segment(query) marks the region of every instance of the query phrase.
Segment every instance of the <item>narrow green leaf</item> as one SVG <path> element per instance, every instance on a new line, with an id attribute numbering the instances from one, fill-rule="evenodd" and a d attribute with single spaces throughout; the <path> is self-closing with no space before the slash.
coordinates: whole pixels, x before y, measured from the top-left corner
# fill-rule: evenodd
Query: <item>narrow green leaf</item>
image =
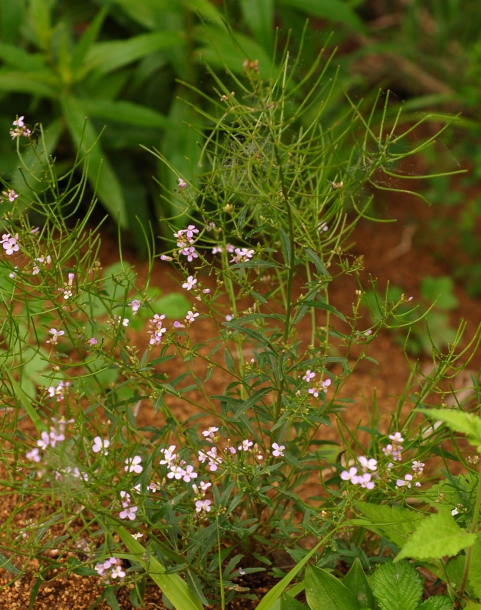
<path id="1" fill-rule="evenodd" d="M 39 435 L 44 431 L 48 430 L 48 428 L 42 420 L 33 406 L 31 401 L 14 378 L 10 371 L 6 367 L 3 372 L 8 378 L 15 395 L 26 412 L 32 421 Z"/>
<path id="2" fill-rule="evenodd" d="M 50 40 L 51 32 L 50 3 L 46 0 L 30 0 L 29 5 L 29 16 L 39 45 L 41 49 L 46 51 L 48 49 Z"/>
<path id="3" fill-rule="evenodd" d="M 234 374 L 235 372 L 235 366 L 234 361 L 228 349 L 224 349 L 224 360 L 226 364 L 226 366 L 230 373 Z"/>
<path id="4" fill-rule="evenodd" d="M 45 64 L 43 56 L 36 54 L 30 53 L 13 45 L 4 43 L 0 43 L 0 57 L 4 62 L 6 64 L 26 72 L 45 72 L 52 74 Z"/>
<path id="5" fill-rule="evenodd" d="M 356 558 L 349 572 L 344 578 L 342 582 L 349 590 L 353 594 L 357 601 L 357 605 L 358 609 L 367 609 L 374 608 L 375 604 L 373 595 L 362 566 L 360 559 Z"/>
<path id="6" fill-rule="evenodd" d="M 315 266 L 317 271 L 319 273 L 328 277 L 332 277 L 331 276 L 327 269 L 318 255 L 310 248 L 306 248 L 306 252 L 308 257 Z"/>
<path id="7" fill-rule="evenodd" d="M 222 16 L 212 2 L 208 0 L 184 0 L 185 5 L 192 11 L 201 15 L 205 20 L 210 21 L 218 25 L 223 25 L 223 20 Z"/>
<path id="8" fill-rule="evenodd" d="M 289 237 L 285 231 L 281 228 L 279 228 L 280 235 L 281 239 L 281 243 L 283 254 L 284 259 L 286 266 L 290 267 L 292 263 L 292 250 L 290 241 Z"/>
<path id="9" fill-rule="evenodd" d="M 99 76 L 104 75 L 145 57 L 160 50 L 185 44 L 183 36 L 179 32 L 171 31 L 162 31 L 160 32 L 154 32 L 138 35 L 125 40 L 118 40 L 98 43 L 92 46 L 85 60 L 86 67 L 90 70 L 94 69 Z"/>
<path id="10" fill-rule="evenodd" d="M 307 606 L 299 602 L 293 598 L 285 594 L 281 596 L 280 606 L 280 610 L 307 610 Z"/>
<path id="11" fill-rule="evenodd" d="M 84 61 L 88 53 L 97 39 L 106 16 L 107 16 L 109 9 L 108 5 L 106 5 L 98 12 L 90 23 L 87 29 L 83 34 L 73 50 L 71 62 L 71 68 L 74 81 L 76 80 L 76 72 Z"/>
<path id="12" fill-rule="evenodd" d="M 370 584 L 375 597 L 381 607 L 391 610 L 415 610 L 421 600 L 423 589 L 423 585 L 422 578 L 414 567 L 407 560 L 396 564 L 389 562 L 382 565 L 378 568 L 370 580 Z"/>
<path id="13" fill-rule="evenodd" d="M 21 574 L 21 570 L 20 570 L 13 565 L 7 557 L 0 553 L 0 569 L 4 569 L 16 575 Z"/>
<path id="14" fill-rule="evenodd" d="M 135 559 L 161 589 L 165 595 L 177 610 L 202 610 L 202 603 L 195 595 L 184 580 L 177 573 L 171 574 L 166 574 L 165 569 L 158 560 L 154 557 L 136 540 L 132 536 L 124 527 L 119 527 L 117 531 L 120 537 L 128 549 Z"/>
<path id="15" fill-rule="evenodd" d="M 322 309 L 328 311 L 332 313 L 341 319 L 341 320 L 346 321 L 345 316 L 334 307 L 328 304 L 323 301 L 318 299 L 319 300 L 306 300 L 298 301 L 294 306 L 309 307 L 313 307 L 317 309 Z"/>
<path id="16" fill-rule="evenodd" d="M 62 107 L 72 139 L 82 154 L 88 156 L 88 175 L 90 183 L 97 193 L 100 200 L 116 222 L 117 218 L 123 228 L 127 225 L 127 215 L 121 185 L 99 143 L 99 137 L 90 121 L 86 117 L 81 101 L 71 96 L 62 96 L 61 101 Z"/>
<path id="17" fill-rule="evenodd" d="M 365 28 L 362 21 L 348 3 L 341 0 L 277 0 L 279 6 L 283 6 L 290 7 L 308 14 L 325 19 L 332 23 L 337 23 L 342 25 L 357 32 L 363 32 Z"/>
<path id="18" fill-rule="evenodd" d="M 342 582 L 330 573 L 322 569 L 309 565 L 306 569 L 305 583 L 306 587 L 306 597 L 311 610 L 357 610 L 356 598 Z"/>
<path id="19" fill-rule="evenodd" d="M 240 417 L 246 411 L 252 407 L 264 396 L 272 392 L 274 388 L 270 387 L 266 387 L 258 390 L 253 393 L 241 406 L 235 413 L 235 418 Z"/>
<path id="20" fill-rule="evenodd" d="M 162 114 L 145 106 L 125 101 L 115 101 L 100 99 L 82 99 L 82 106 L 87 116 L 94 117 L 131 125 L 142 127 L 162 129 L 170 124 L 169 120 Z"/>
<path id="21" fill-rule="evenodd" d="M 273 0 L 241 0 L 240 4 L 244 20 L 257 40 L 269 54 L 272 48 L 274 27 L 274 4 Z"/>
<path id="22" fill-rule="evenodd" d="M 454 556 L 460 551 L 474 545 L 476 538 L 476 534 L 470 534 L 465 530 L 459 527 L 451 514 L 446 512 L 431 515 L 420 523 L 416 530 L 410 537 L 394 561 L 397 562 L 403 558 L 408 557 L 420 560 L 437 559 L 441 559 L 446 556 Z"/>
<path id="23" fill-rule="evenodd" d="M 59 94 L 58 84 L 58 80 L 51 72 L 41 72 L 25 72 L 0 68 L 0 91 L 7 92 L 12 92 L 25 93 L 31 95 L 50 98 L 57 99 Z"/>

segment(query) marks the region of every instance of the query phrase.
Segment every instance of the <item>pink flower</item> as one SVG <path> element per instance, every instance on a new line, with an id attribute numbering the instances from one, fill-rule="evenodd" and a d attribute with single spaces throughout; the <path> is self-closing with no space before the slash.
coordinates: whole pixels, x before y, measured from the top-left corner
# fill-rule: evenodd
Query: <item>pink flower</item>
<path id="1" fill-rule="evenodd" d="M 253 444 L 253 442 L 247 439 L 243 441 L 241 446 L 238 446 L 238 450 L 241 451 L 249 451 L 250 448 Z"/>
<path id="2" fill-rule="evenodd" d="M 273 443 L 272 445 L 273 451 L 272 450 L 272 455 L 276 457 L 284 456 L 283 449 L 284 451 L 285 447 L 284 445 L 280 445 L 280 447 L 277 443 Z"/>
<path id="3" fill-rule="evenodd" d="M 178 188 L 181 189 L 185 189 L 187 187 L 187 183 L 181 178 L 178 178 Z"/>
<path id="4" fill-rule="evenodd" d="M 307 382 L 308 382 L 315 377 L 316 374 L 309 369 L 308 369 L 305 374 L 302 378 L 304 380 Z"/>
<path id="5" fill-rule="evenodd" d="M 127 458 L 125 461 L 126 466 L 125 467 L 125 471 L 128 472 L 134 472 L 138 474 L 139 474 L 143 471 L 143 467 L 141 465 L 141 457 L 137 455 L 132 458 Z"/>
<path id="6" fill-rule="evenodd" d="M 139 309 L 141 305 L 141 301 L 139 300 L 133 300 L 129 305 L 132 309 L 132 314 L 135 315 Z"/>
<path id="7" fill-rule="evenodd" d="M 204 512 L 210 512 L 211 508 L 211 501 L 209 500 L 197 500 L 195 503 L 197 513 Z"/>
<path id="8" fill-rule="evenodd" d="M 92 447 L 92 451 L 96 453 L 100 452 L 104 455 L 108 455 L 108 451 L 105 450 L 110 446 L 110 441 L 107 439 L 102 440 L 101 437 L 98 436 L 94 438 L 94 443 Z"/>
<path id="9" fill-rule="evenodd" d="M 58 338 L 64 335 L 66 333 L 62 330 L 57 330 L 53 328 L 51 328 L 48 333 L 52 335 L 52 337 L 45 342 L 48 343 L 53 344 L 51 345 L 57 344 L 58 340 Z"/>
<path id="10" fill-rule="evenodd" d="M 197 282 L 197 278 L 196 280 L 193 276 L 188 276 L 187 281 L 182 284 L 182 288 L 187 289 L 185 290 L 190 290 L 194 287 Z"/>
<path id="11" fill-rule="evenodd" d="M 137 517 L 135 513 L 137 512 L 138 508 L 137 506 L 130 506 L 130 505 L 126 507 L 119 513 L 119 518 L 122 519 L 126 519 L 133 520 Z"/>

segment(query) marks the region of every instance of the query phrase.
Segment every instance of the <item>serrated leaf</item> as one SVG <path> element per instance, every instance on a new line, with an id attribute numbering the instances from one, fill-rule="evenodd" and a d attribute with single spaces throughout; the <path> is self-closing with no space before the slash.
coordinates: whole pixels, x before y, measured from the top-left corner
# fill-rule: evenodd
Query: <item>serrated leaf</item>
<path id="1" fill-rule="evenodd" d="M 370 580 L 370 584 L 375 597 L 381 607 L 386 608 L 386 610 L 416 610 L 422 596 L 423 588 L 422 578 L 413 566 L 407 561 L 403 561 L 396 564 L 390 562 L 382 565 L 378 568 Z"/>
<path id="2" fill-rule="evenodd" d="M 311 610 L 357 610 L 356 598 L 354 596 L 340 580 L 325 570 L 309 565 L 306 570 L 305 582 L 306 588 L 306 597 Z"/>
<path id="3" fill-rule="evenodd" d="M 356 558 L 349 572 L 344 578 L 342 582 L 356 598 L 358 609 L 366 609 L 373 608 L 375 604 L 373 595 L 367 579 L 364 573 L 360 559 Z"/>
<path id="4" fill-rule="evenodd" d="M 463 433 L 467 436 L 468 441 L 481 452 L 481 418 L 470 413 L 466 413 L 462 411 L 447 409 L 424 409 L 420 408 L 416 409 L 433 419 L 444 422 L 452 431 Z"/>
<path id="5" fill-rule="evenodd" d="M 426 600 L 420 605 L 418 606 L 417 610 L 454 610 L 454 604 L 448 596 L 432 596 Z"/>
<path id="6" fill-rule="evenodd" d="M 468 581 L 473 590 L 473 591 L 478 598 L 481 599 L 481 532 L 478 532 L 475 542 L 472 548 L 471 555 L 471 561 L 469 569 Z"/>
<path id="7" fill-rule="evenodd" d="M 470 534 L 465 530 L 459 527 L 451 514 L 444 512 L 430 515 L 427 519 L 423 520 L 403 547 L 401 551 L 395 559 L 396 562 L 403 558 L 408 557 L 420 560 L 436 559 L 440 559 L 446 556 L 454 556 L 460 551 L 473 545 L 476 539 L 476 534 Z"/>
<path id="8" fill-rule="evenodd" d="M 426 517 L 409 509 L 405 509 L 397 507 L 379 506 L 364 502 L 357 502 L 356 507 L 368 518 L 368 523 L 363 524 L 359 524 L 387 538 L 399 547 L 403 546 L 415 530 L 417 524 Z M 356 520 L 351 521 L 356 522 Z"/>

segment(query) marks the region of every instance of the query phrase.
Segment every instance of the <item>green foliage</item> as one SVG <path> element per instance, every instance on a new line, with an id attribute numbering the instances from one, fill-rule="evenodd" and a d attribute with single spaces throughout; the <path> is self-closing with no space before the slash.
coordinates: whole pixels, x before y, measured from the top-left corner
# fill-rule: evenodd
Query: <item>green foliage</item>
<path id="1" fill-rule="evenodd" d="M 411 139 L 411 129 L 376 127 L 375 115 L 388 116 L 388 99 L 376 97 L 373 104 L 338 103 L 344 94 L 332 75 L 332 57 L 326 48 L 307 70 L 286 52 L 279 66 L 272 60 L 266 79 L 254 60 L 220 75 L 212 72 L 208 95 L 191 84 L 189 92 L 203 103 L 188 106 L 202 124 L 201 165 L 191 164 L 191 176 L 173 165 L 162 149 L 153 154 L 178 183 L 175 192 L 163 181 L 161 197 L 183 215 L 165 223 L 172 236 L 168 251 L 152 253 L 146 281 L 139 285 L 136 270 L 123 262 L 101 269 L 99 231 L 89 229 L 91 167 L 101 164 L 94 122 L 86 122 L 71 165 L 60 159 L 61 172 L 51 157 L 54 142 L 40 129 L 38 142 L 17 120 L 17 155 L 25 182 L 16 194 L 5 184 L 0 286 L 4 416 L 0 457 L 5 474 L 0 495 L 19 497 L 5 523 L 0 552 L 11 565 L 22 564 L 21 577 L 35 557 L 43 578 L 48 573 L 52 547 L 77 557 L 81 537 L 90 544 L 83 568 L 93 571 L 105 586 L 104 598 L 114 605 L 115 586 L 130 585 L 139 604 L 148 578 L 157 584 L 176 608 L 225 607 L 239 592 L 238 577 L 260 570 L 251 560 L 273 568 L 282 578 L 258 604 L 258 610 L 296 606 L 295 596 L 304 589 L 309 607 L 354 610 L 385 602 L 384 569 L 406 578 L 407 608 L 414 596 L 408 563 L 391 564 L 391 555 L 420 555 L 418 532 L 436 521 L 450 552 L 466 558 L 461 577 L 450 593 L 459 599 L 479 586 L 469 581 L 470 562 L 477 558 L 478 489 L 459 479 L 453 498 L 467 509 L 457 519 L 446 509 L 431 517 L 426 510 L 435 492 L 416 511 L 408 507 L 408 495 L 417 494 L 426 458 L 439 454 L 447 429 L 416 422 L 416 407 L 425 408 L 446 396 L 446 386 L 477 347 L 479 332 L 463 350 L 460 331 L 446 353 L 433 351 L 433 371 L 428 375 L 411 374 L 386 434 L 379 429 L 374 395 L 367 448 L 361 448 L 359 429 L 347 430 L 341 414 L 353 401 L 346 385 L 381 331 L 391 325 L 385 314 L 367 322 L 363 317 L 362 262 L 347 254 L 349 236 L 359 218 L 369 218 L 372 198 L 363 187 L 380 185 L 379 177 L 393 176 Z M 112 43 L 88 29 L 74 60 L 58 52 L 58 66 L 89 66 L 85 78 L 108 82 L 136 57 L 146 61 L 153 48 L 163 52 L 157 36 L 134 35 L 123 58 Z M 30 2 L 31 35 L 40 56 L 57 40 L 50 3 Z M 116 4 L 141 28 L 162 26 L 158 1 Z M 182 294 L 166 294 L 148 286 L 155 255 L 158 266 L 173 263 Z M 331 304 L 331 285 L 350 274 L 361 288 L 354 303 Z M 297 565 L 285 575 L 272 559 L 288 540 Z M 427 546 L 432 569 L 442 573 L 439 544 L 432 539 Z M 77 127 L 82 108 L 64 90 L 62 100 Z M 207 27 L 224 36 L 206 2 L 185 3 L 211 16 Z M 343 448 L 323 438 L 324 426 L 337 423 Z M 334 571 L 339 559 L 353 566 L 342 582 Z M 155 413 L 155 425 L 141 426 L 140 410 Z M 470 433 L 471 420 L 444 419 Z M 195 342 L 190 328 L 203 323 L 201 341 Z M 418 152 L 431 147 L 435 137 L 416 142 Z M 309 551 L 301 544 L 309 535 L 318 542 Z M 364 572 L 380 564 L 372 585 Z M 25 511 L 37 511 L 38 521 L 26 522 Z M 88 215 L 79 219 L 77 209 L 87 201 Z M 173 107 L 171 130 L 181 119 Z M 269 4 L 258 19 L 270 19 Z M 315 490 L 306 497 L 306 482 Z M 67 568 L 81 575 L 79 565 Z M 32 605 L 39 589 L 32 588 Z"/>
<path id="2" fill-rule="evenodd" d="M 378 568 L 370 580 L 370 584 L 374 595 L 380 606 L 388 610 L 416 610 L 420 604 L 423 589 L 423 585 L 421 577 L 414 567 L 406 561 L 404 561 L 396 564 L 389 562 L 382 565 Z"/>

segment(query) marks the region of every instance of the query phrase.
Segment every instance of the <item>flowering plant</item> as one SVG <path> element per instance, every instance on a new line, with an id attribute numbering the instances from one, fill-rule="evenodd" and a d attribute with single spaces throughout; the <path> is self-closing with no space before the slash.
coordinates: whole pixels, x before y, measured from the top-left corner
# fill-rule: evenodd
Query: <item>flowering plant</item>
<path id="1" fill-rule="evenodd" d="M 202 153 L 204 166 L 195 185 L 179 175 L 176 192 L 165 192 L 185 214 L 186 228 L 172 229 L 173 241 L 150 265 L 177 265 L 179 290 L 172 300 L 145 282 L 139 286 L 134 270 L 122 263 L 101 269 L 99 232 L 89 230 L 85 217 L 71 226 L 59 212 L 63 206 L 84 196 L 85 176 L 73 187 L 73 172 L 82 168 L 83 158 L 62 179 L 60 189 L 41 134 L 39 143 L 29 142 L 48 179 L 48 187 L 31 200 L 4 187 L 4 253 L 0 268 L 3 298 L 4 376 L 2 387 L 4 406 L 2 459 L 8 493 L 21 497 L 4 527 L 11 533 L 2 550 L 16 578 L 33 557 L 47 565 L 64 558 L 70 570 L 98 576 L 109 590 L 127 582 L 140 600 L 146 575 L 159 584 L 169 602 L 184 610 L 211 603 L 224 608 L 240 589 L 234 580 L 269 566 L 275 576 L 288 578 L 275 556 L 284 548 L 300 568 L 318 551 L 317 562 L 326 566 L 361 553 L 362 539 L 351 518 L 360 505 L 402 503 L 420 486 L 428 454 L 446 435 L 443 427 L 426 431 L 413 415 L 402 414 L 402 402 L 387 431 L 372 430 L 366 447 L 343 424 L 343 412 L 351 404 L 345 386 L 384 326 L 396 324 L 396 308 L 385 302 L 379 320 L 366 324 L 362 310 L 361 260 L 346 253 L 346 241 L 359 218 L 365 215 L 371 199 L 361 200 L 362 185 L 383 186 L 381 176 L 393 176 L 393 165 L 404 156 L 397 151 L 412 130 L 374 134 L 374 114 L 352 105 L 334 125 L 329 122 L 329 106 L 321 101 L 336 96 L 335 82 L 323 83 L 328 63 L 320 56 L 311 71 L 293 89 L 288 70 L 289 60 L 269 82 L 261 81 L 254 62 L 248 63 L 237 96 L 220 81 L 201 129 L 210 133 Z M 427 405 L 457 361 L 460 335 L 427 377 L 414 367 L 411 384 L 418 389 L 415 405 Z M 354 278 L 352 304 L 333 304 L 330 286 L 340 278 Z M 20 159 L 23 139 L 31 139 L 23 118 L 15 120 L 14 129 Z M 160 417 L 154 426 L 138 423 L 145 409 Z M 202 325 L 206 340 L 199 344 L 191 339 L 192 326 Z M 292 95 L 304 100 L 292 116 L 287 115 Z M 35 505 L 43 516 L 33 523 L 24 514 Z M 262 607 L 270 608 L 280 594 L 277 588 Z M 42 218 L 41 228 L 30 225 L 36 215 Z M 334 422 L 342 435 L 329 433 Z M 309 551 L 309 535 L 318 541 Z M 22 556 L 22 568 L 13 563 Z"/>

